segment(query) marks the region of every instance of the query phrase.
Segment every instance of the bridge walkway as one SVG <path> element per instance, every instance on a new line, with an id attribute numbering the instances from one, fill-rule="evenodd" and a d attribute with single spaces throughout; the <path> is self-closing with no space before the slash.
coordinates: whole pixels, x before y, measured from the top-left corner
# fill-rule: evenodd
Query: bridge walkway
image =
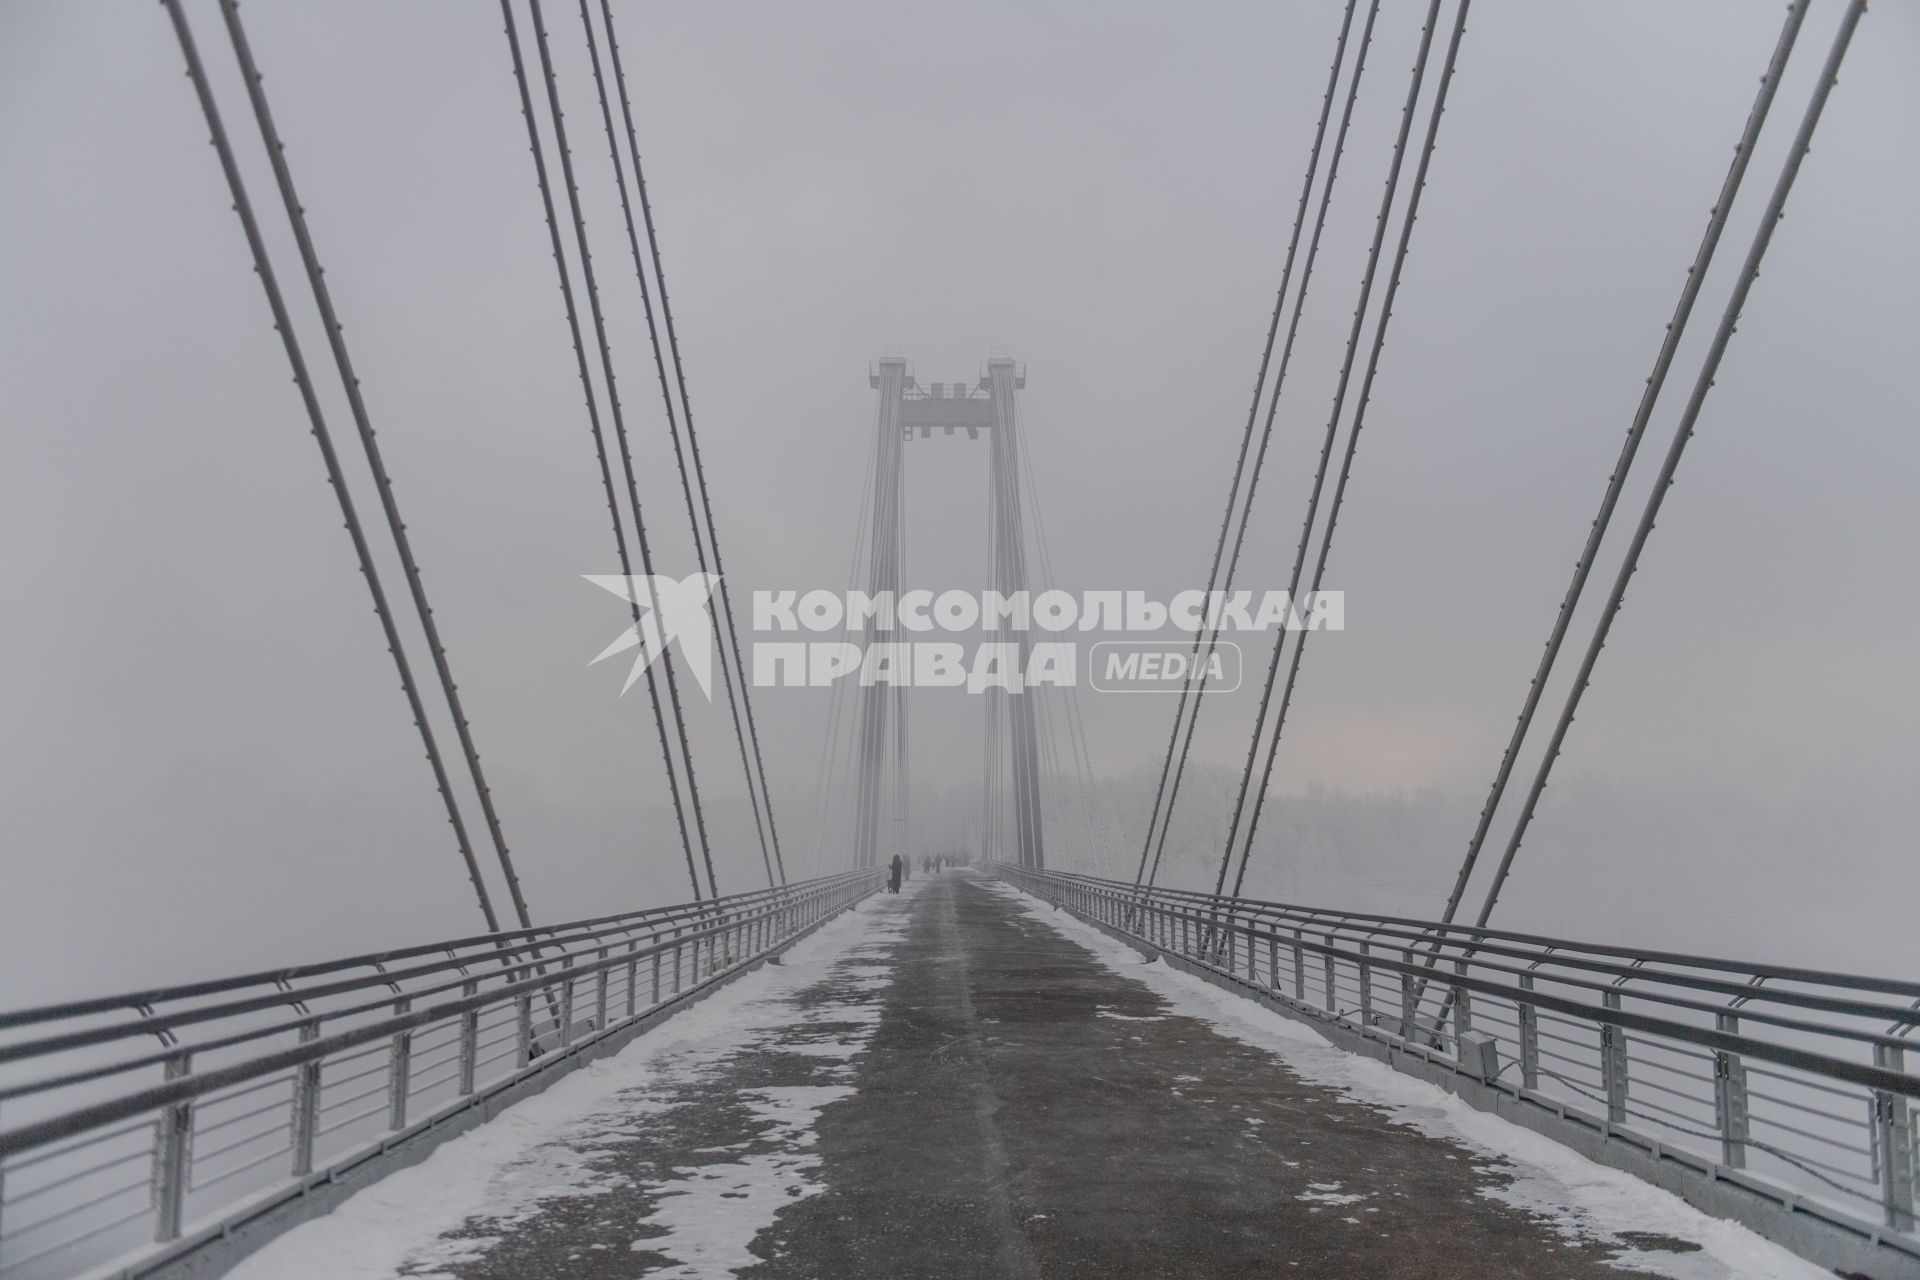
<path id="1" fill-rule="evenodd" d="M 1383 1103 L 1328 1075 L 1337 1052 L 1297 1034 L 1249 1035 L 1210 1013 L 1196 979 L 1169 972 L 982 877 L 956 872 L 913 880 L 899 897 L 883 895 L 799 945 L 783 966 L 750 976 L 636 1043 L 269 1246 L 234 1273 L 243 1280 L 427 1275 L 477 1279 L 753 1276 L 770 1280 L 1003 1280 L 1010 1277 L 1619 1277 L 1621 1268 L 1685 1278 L 1825 1275 L 1751 1235 L 1566 1152 L 1529 1163 L 1542 1138 L 1513 1131 L 1513 1147 L 1448 1134 L 1444 1094 L 1392 1076 Z M 1221 992 L 1254 1019 L 1280 1019 Z"/>

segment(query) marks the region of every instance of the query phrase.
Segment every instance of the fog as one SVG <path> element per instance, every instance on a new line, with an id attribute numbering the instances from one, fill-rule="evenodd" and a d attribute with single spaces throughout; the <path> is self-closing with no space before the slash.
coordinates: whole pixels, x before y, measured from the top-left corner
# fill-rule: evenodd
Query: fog
<path id="1" fill-rule="evenodd" d="M 15 0 L 0 25 L 0 1003 L 17 1004 L 475 931 L 479 921 L 162 8 Z M 924 382 L 970 380 L 995 345 L 1028 364 L 1022 410 L 1061 587 L 1171 592 L 1203 585 L 1341 12 L 1338 5 L 621 5 L 621 38 L 732 589 L 840 587 L 847 581 L 873 412 L 867 363 L 896 346 Z M 1373 910 L 1433 914 L 1443 901 L 1778 31 L 1777 5 L 1483 1 L 1475 5 L 1329 570 L 1349 627 L 1309 646 L 1248 891 Z M 1919 732 L 1915 352 L 1920 350 L 1920 10 L 1890 3 L 1868 14 L 1496 922 L 1595 938 L 1912 975 Z M 623 664 L 587 665 L 626 620 L 581 574 L 617 572 L 499 16 L 490 5 L 249 2 L 245 17 L 535 918 L 549 922 L 687 895 L 644 693 L 617 697 Z M 1384 3 L 1238 584 L 1284 587 L 1425 5 Z M 576 17 L 548 11 L 660 572 L 696 569 Z M 1840 14 L 1816 3 L 1574 635 L 1583 642 Z M 908 449 L 908 583 L 975 586 L 985 554 L 984 447 L 940 438 Z M 1172 700 L 1081 692 L 1111 842 L 1062 864 L 1132 876 Z M 1223 837 L 1266 654 L 1252 643 L 1242 691 L 1208 696 L 1168 857 L 1174 883 L 1204 884 Z M 845 853 L 811 844 L 827 692 L 762 689 L 755 702 L 790 867 L 833 870 Z M 725 705 L 698 707 L 690 731 L 725 891 L 763 883 Z M 915 786 L 931 798 L 978 788 L 980 700 L 916 694 Z M 213 6 L 189 5 L 290 295 L 295 261 Z"/>

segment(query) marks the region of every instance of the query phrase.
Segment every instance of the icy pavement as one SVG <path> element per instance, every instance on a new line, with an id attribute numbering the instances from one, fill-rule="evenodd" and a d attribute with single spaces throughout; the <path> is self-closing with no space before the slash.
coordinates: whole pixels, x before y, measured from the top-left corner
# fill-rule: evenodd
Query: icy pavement
<path id="1" fill-rule="evenodd" d="M 1577 1280 L 1636 1272 L 1692 1280 L 1806 1280 L 1826 1274 L 1740 1229 L 1375 1063 L 1339 1052 L 1304 1027 L 1139 954 L 994 882 L 950 872 L 875 898 L 798 946 L 784 966 L 751 975 L 636 1041 L 263 1250 L 234 1273 L 241 1280 L 391 1280 L 402 1275 L 484 1280 L 752 1277 L 758 1280 L 1000 1280 L 1004 1277 L 1500 1277 Z"/>
<path id="2" fill-rule="evenodd" d="M 1389 1121 L 1461 1148 L 1440 1154 L 1444 1162 L 1469 1162 L 1477 1172 L 1475 1195 L 1515 1207 L 1573 1251 L 1599 1252 L 1611 1269 L 1692 1280 L 1830 1280 L 1830 1273 L 1774 1245 L 1739 1224 L 1706 1216 L 1672 1195 L 1619 1171 L 1595 1163 L 1542 1135 L 1471 1107 L 1437 1087 L 1411 1078 L 1382 1063 L 1341 1051 L 1308 1027 L 1203 980 L 1142 955 L 1087 924 L 995 882 L 991 887 L 1031 919 L 1080 944 L 1112 971 L 1139 982 L 1159 996 L 1166 1016 L 1189 1018 L 1227 1037 L 1271 1053 L 1295 1077 L 1374 1110 Z M 1318 1212 L 1346 1207 L 1340 1222 L 1375 1226 L 1352 1213 L 1381 1213 L 1377 1191 L 1314 1180 L 1294 1197 Z M 1309 1149 L 1295 1165 L 1311 1173 L 1317 1160 Z M 1460 1274 L 1499 1275 L 1503 1270 L 1465 1267 Z M 1287 1134 L 1268 1132 L 1265 1140 L 1287 1144 Z M 1509 1274 L 1531 1276 L 1548 1273 L 1524 1269 Z"/>

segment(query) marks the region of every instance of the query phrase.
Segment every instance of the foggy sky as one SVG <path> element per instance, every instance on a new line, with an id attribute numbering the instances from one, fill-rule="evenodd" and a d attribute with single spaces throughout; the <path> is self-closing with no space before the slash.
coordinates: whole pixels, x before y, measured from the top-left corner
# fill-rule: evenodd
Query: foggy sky
<path id="1" fill-rule="evenodd" d="M 18 1002 L 474 930 L 478 920 L 161 7 L 16 0 L 0 10 L 0 831 L 0 1001 Z M 1062 587 L 1171 592 L 1203 584 L 1340 14 L 1318 5 L 622 5 L 621 33 L 727 568 L 735 591 L 845 583 L 872 417 L 867 363 L 897 345 L 924 382 L 969 380 L 995 344 L 1029 364 L 1023 411 Z M 1275 792 L 1433 790 L 1451 796 L 1434 883 L 1450 877 L 1627 425 L 1780 23 L 1777 4 L 1478 0 L 1468 32 L 1330 569 L 1350 627 L 1309 647 Z M 1842 867 L 1862 915 L 1824 914 L 1802 950 L 1815 961 L 1912 889 L 1919 732 L 1915 366 L 1920 344 L 1920 11 L 1890 3 L 1868 14 L 1556 778 L 1603 780 L 1605 795 L 1695 798 L 1646 811 L 1602 869 L 1577 805 L 1543 806 L 1520 871 L 1540 912 L 1598 875 L 1665 900 L 1672 945 L 1729 881 L 1760 879 L 1743 910 L 1799 930 L 1792 890 L 1763 891 L 1781 864 Z M 618 604 L 579 576 L 617 571 L 497 9 L 487 4 L 250 4 L 245 17 L 535 915 L 549 921 L 686 895 L 645 698 L 588 661 L 624 624 Z M 1284 587 L 1424 5 L 1387 0 L 1238 582 Z M 695 569 L 575 12 L 548 8 L 660 571 Z M 1589 596 L 1603 593 L 1842 8 L 1817 0 Z M 939 439 L 908 448 L 908 585 L 973 585 L 984 557 L 985 449 Z M 784 837 L 801 847 L 828 702 L 823 692 L 762 690 L 757 700 Z M 293 256 L 213 6 L 190 7 L 290 295 L 306 317 Z M 1097 769 L 1114 780 L 1159 764 L 1171 700 L 1083 695 Z M 730 728 L 702 706 L 693 751 L 728 838 L 722 889 L 757 884 Z M 977 776 L 977 704 L 928 702 L 915 765 L 929 790 Z M 1208 701 L 1196 748 L 1205 767 L 1238 770 L 1265 653 L 1250 645 L 1247 689 Z M 1752 819 L 1795 795 L 1846 796 L 1850 826 L 1779 832 Z M 1202 848 L 1224 827 L 1223 798 L 1193 800 L 1178 837 Z M 1644 931 L 1620 905 L 1555 921 L 1594 936 Z M 1910 940 L 1877 953 L 1887 969 L 1920 960 Z M 352 425 L 329 391 L 343 451 Z"/>

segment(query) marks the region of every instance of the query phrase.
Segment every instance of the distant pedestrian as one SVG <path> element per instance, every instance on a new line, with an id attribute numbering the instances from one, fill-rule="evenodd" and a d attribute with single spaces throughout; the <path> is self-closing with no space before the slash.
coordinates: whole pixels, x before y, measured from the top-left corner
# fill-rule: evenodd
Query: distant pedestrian
<path id="1" fill-rule="evenodd" d="M 900 855 L 896 854 L 892 858 L 890 864 L 888 889 L 890 893 L 898 893 L 901 887 L 903 875 L 903 863 Z"/>

